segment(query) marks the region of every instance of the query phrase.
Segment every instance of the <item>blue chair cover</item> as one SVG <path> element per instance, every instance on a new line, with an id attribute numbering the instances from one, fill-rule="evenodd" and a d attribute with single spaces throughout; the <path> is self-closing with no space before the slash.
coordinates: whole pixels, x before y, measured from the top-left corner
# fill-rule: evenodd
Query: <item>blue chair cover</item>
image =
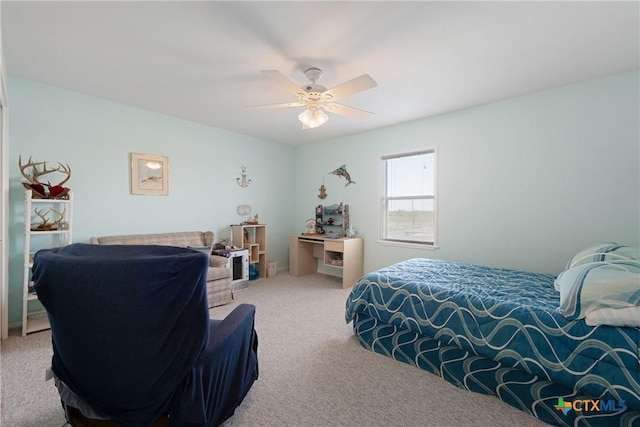
<path id="1" fill-rule="evenodd" d="M 253 328 L 255 306 L 242 304 L 222 321 L 209 319 L 206 290 L 207 255 L 199 251 L 169 246 L 72 244 L 66 247 L 37 251 L 32 272 L 35 289 L 48 314 L 51 325 L 53 350 L 52 369 L 56 376 L 87 403 L 96 413 L 112 419 L 125 426 L 146 426 L 170 411 L 172 426 L 216 426 L 232 415 L 258 375 L 257 356 L 257 337 Z"/>

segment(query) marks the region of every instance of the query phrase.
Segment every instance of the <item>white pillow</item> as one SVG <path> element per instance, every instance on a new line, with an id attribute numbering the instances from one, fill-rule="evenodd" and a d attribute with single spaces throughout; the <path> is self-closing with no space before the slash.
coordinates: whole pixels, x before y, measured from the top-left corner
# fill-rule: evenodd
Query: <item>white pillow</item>
<path id="1" fill-rule="evenodd" d="M 614 260 L 619 259 L 632 259 L 636 260 L 640 259 L 640 248 L 636 247 L 622 246 L 612 242 L 608 242 L 591 246 L 580 251 L 567 263 L 565 270 L 572 268 L 579 265 L 593 262 Z"/>
<path id="2" fill-rule="evenodd" d="M 604 308 L 625 308 L 640 305 L 640 261 L 630 260 L 616 260 L 614 261 L 603 261 L 579 265 L 563 272 L 556 279 L 554 284 L 560 292 L 560 304 L 559 311 L 569 319 L 582 319 L 590 312 Z"/>
<path id="3" fill-rule="evenodd" d="M 632 306 L 624 308 L 604 308 L 592 311 L 585 315 L 585 319 L 586 323 L 591 326 L 604 325 L 640 328 L 640 306 Z"/>
<path id="4" fill-rule="evenodd" d="M 565 271 L 577 266 L 593 262 L 617 260 L 640 260 L 640 247 L 621 246 L 611 242 L 607 242 L 591 246 L 580 251 L 569 260 L 565 267 Z M 555 290 L 559 290 L 557 281 L 554 284 Z"/>

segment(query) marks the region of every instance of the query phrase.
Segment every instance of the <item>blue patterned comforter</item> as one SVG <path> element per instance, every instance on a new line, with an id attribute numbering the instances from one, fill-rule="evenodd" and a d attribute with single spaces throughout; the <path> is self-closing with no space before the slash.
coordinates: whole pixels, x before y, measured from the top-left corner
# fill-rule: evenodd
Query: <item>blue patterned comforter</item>
<path id="1" fill-rule="evenodd" d="M 346 319 L 349 323 L 360 312 L 386 323 L 434 338 L 441 342 L 505 364 L 596 397 L 625 400 L 628 407 L 636 410 L 640 409 L 640 329 L 605 326 L 590 327 L 582 320 L 568 320 L 558 312 L 559 293 L 553 289 L 554 276 L 534 273 L 428 259 L 412 259 L 366 274 L 356 284 L 346 301 Z"/>

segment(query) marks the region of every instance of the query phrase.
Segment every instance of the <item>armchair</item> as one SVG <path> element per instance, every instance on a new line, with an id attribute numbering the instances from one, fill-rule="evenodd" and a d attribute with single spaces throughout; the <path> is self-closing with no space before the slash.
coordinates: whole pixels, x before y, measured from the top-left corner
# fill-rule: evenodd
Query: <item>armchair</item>
<path id="1" fill-rule="evenodd" d="M 174 427 L 217 426 L 232 415 L 258 376 L 257 335 L 254 329 L 255 306 L 247 304 L 238 305 L 224 320 L 210 320 L 207 306 L 206 277 L 209 260 L 207 255 L 196 250 L 166 246 L 126 245 L 94 245 L 79 243 L 60 248 L 37 251 L 34 260 L 33 273 L 34 287 L 47 312 L 51 324 L 53 352 L 51 368 L 69 421 L 72 416 L 85 421 L 73 425 L 135 426 L 168 425 Z"/>

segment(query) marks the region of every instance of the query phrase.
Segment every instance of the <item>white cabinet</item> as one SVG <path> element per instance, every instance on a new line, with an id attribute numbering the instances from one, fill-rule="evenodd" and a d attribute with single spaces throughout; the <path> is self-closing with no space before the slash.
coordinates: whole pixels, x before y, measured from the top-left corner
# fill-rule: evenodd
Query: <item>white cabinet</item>
<path id="1" fill-rule="evenodd" d="M 267 237 L 265 224 L 241 224 L 231 226 L 232 232 L 232 244 L 237 247 L 248 249 L 249 253 L 249 263 L 254 265 L 257 269 L 259 274 L 259 278 L 267 278 Z"/>
<path id="2" fill-rule="evenodd" d="M 38 300 L 37 295 L 32 287 L 33 283 L 31 279 L 31 269 L 33 265 L 33 256 L 37 250 L 68 245 L 72 242 L 72 194 L 68 193 L 68 199 L 33 199 L 31 190 L 25 190 L 24 268 L 23 285 L 23 302 L 22 335 L 50 328 L 46 312 Z"/>

